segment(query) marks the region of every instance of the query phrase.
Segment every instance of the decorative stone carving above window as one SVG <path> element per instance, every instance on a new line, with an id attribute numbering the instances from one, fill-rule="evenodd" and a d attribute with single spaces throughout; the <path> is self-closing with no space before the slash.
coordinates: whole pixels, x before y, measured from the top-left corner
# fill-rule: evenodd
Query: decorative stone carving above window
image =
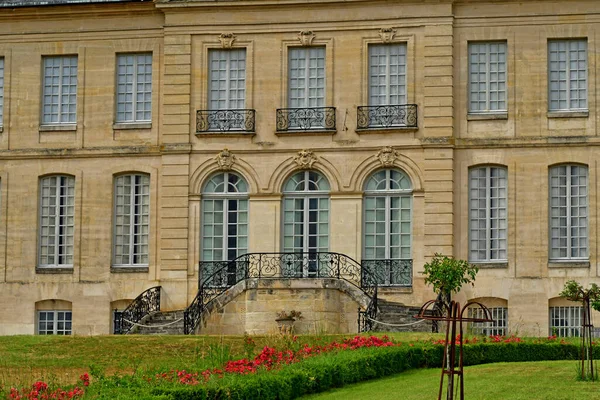
<path id="1" fill-rule="evenodd" d="M 226 148 L 225 147 L 215 158 L 216 162 L 220 170 L 230 170 L 233 166 L 236 161 L 236 157 Z"/>
<path id="2" fill-rule="evenodd" d="M 310 169 L 317 160 L 317 158 L 312 151 L 304 149 L 298 152 L 298 155 L 294 158 L 294 162 L 297 164 L 297 168 L 302 169 Z"/>
<path id="3" fill-rule="evenodd" d="M 233 44 L 236 39 L 236 36 L 232 33 L 223 33 L 219 36 L 219 39 L 221 42 L 222 49 L 223 48 L 229 49 L 232 48 Z"/>
<path id="4" fill-rule="evenodd" d="M 302 45 L 303 46 L 311 46 L 314 39 L 315 39 L 316 35 L 311 31 L 302 31 L 298 33 L 298 38 Z"/>
<path id="5" fill-rule="evenodd" d="M 393 147 L 385 146 L 387 147 L 383 147 L 378 153 L 377 156 L 379 159 L 382 165 L 386 167 L 389 166 L 393 165 L 395 160 L 397 159 L 399 155 L 397 151 L 392 148 Z"/>
<path id="6" fill-rule="evenodd" d="M 379 32 L 381 39 L 384 43 L 391 43 L 397 31 L 390 27 L 388 28 L 381 28 Z"/>

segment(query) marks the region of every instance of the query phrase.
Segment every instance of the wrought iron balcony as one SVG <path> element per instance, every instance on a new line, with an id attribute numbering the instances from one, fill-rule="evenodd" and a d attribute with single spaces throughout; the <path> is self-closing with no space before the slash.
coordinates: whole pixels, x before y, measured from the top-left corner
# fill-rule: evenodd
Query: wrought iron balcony
<path id="1" fill-rule="evenodd" d="M 357 107 L 357 129 L 392 128 L 398 127 L 403 128 L 417 128 L 417 104 L 405 104 L 403 105 L 361 106 Z"/>
<path id="2" fill-rule="evenodd" d="M 289 108 L 277 109 L 276 118 L 276 126 L 277 132 L 302 131 L 309 131 L 313 130 L 320 131 L 336 131 L 336 111 L 335 107 L 318 107 L 316 108 Z"/>
<path id="3" fill-rule="evenodd" d="M 196 133 L 210 132 L 233 133 L 239 132 L 242 133 L 255 133 L 255 109 L 232 109 L 230 110 L 198 110 L 196 118 Z"/>
<path id="4" fill-rule="evenodd" d="M 376 259 L 374 260 L 362 260 L 361 264 L 363 269 L 374 275 L 379 286 L 389 286 L 412 287 L 412 271 L 413 259 Z"/>

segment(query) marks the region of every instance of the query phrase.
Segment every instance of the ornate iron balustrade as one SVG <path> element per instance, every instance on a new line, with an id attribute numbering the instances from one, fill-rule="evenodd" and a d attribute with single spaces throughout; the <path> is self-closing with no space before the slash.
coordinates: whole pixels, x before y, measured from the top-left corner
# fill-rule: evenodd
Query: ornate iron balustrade
<path id="1" fill-rule="evenodd" d="M 198 110 L 196 117 L 196 133 L 209 132 L 242 132 L 255 133 L 255 109 L 233 109 L 231 110 Z"/>
<path id="2" fill-rule="evenodd" d="M 370 274 L 374 275 L 379 286 L 389 286 L 412 287 L 413 259 L 376 259 L 374 260 L 362 260 L 361 264 Z"/>
<path id="3" fill-rule="evenodd" d="M 358 314 L 358 329 L 359 333 L 366 332 L 372 330 L 374 323 L 375 318 L 376 320 L 378 307 L 377 287 L 375 287 L 375 291 L 367 308 L 363 312 L 359 307 Z"/>
<path id="4" fill-rule="evenodd" d="M 357 107 L 357 129 L 382 128 L 404 127 L 409 128 L 417 128 L 417 104 L 405 104 L 402 105 L 361 106 Z"/>
<path id="5" fill-rule="evenodd" d="M 289 108 L 277 109 L 276 116 L 276 128 L 278 132 L 297 131 L 324 130 L 336 131 L 336 111 L 335 107 L 318 107 L 316 108 Z"/>
<path id="6" fill-rule="evenodd" d="M 199 289 L 197 295 L 184 313 L 184 330 L 187 335 L 193 333 L 201 320 L 202 314 L 210 302 L 240 281 L 251 278 L 268 279 L 313 278 L 332 278 L 345 280 L 359 288 L 371 299 L 367 310 L 373 319 L 376 315 L 377 278 L 353 259 L 343 254 L 330 252 L 315 252 L 313 253 L 249 253 L 230 261 L 212 262 L 200 262 L 199 268 L 200 272 Z"/>
<path id="7" fill-rule="evenodd" d="M 130 332 L 134 325 L 140 321 L 146 316 L 153 312 L 160 311 L 160 296 L 161 286 L 156 286 L 150 288 L 143 292 L 122 312 L 115 311 L 114 316 L 114 323 L 113 330 L 114 334 L 125 334 Z"/>

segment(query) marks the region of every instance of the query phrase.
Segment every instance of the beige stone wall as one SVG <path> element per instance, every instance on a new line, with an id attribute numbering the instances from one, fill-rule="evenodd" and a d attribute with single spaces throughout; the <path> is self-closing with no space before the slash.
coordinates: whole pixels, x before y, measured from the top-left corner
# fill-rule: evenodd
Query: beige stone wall
<path id="1" fill-rule="evenodd" d="M 0 292 L 0 334 L 34 333 L 36 302 L 55 299 L 72 303 L 75 334 L 109 334 L 112 310 L 156 283 L 163 286 L 162 309 L 183 309 L 197 291 L 201 227 L 201 186 L 219 168 L 214 157 L 226 147 L 237 157 L 233 169 L 249 183 L 249 251 L 272 252 L 281 250 L 281 204 L 283 183 L 297 168 L 294 158 L 301 149 L 311 149 L 316 159 L 313 167 L 330 180 L 330 249 L 360 260 L 362 255 L 362 187 L 368 176 L 383 166 L 376 154 L 385 146 L 393 146 L 398 155 L 391 165 L 406 172 L 413 184 L 412 256 L 414 265 L 412 289 L 381 288 L 382 297 L 415 306 L 435 296 L 420 275 L 424 263 L 436 252 L 468 258 L 468 168 L 478 165 L 496 164 L 508 167 L 508 265 L 503 268 L 481 268 L 475 288 L 467 287 L 456 299 L 484 298 L 509 304 L 509 325 L 531 333 L 548 331 L 548 305 L 569 278 L 587 284 L 598 280 L 597 208 L 598 172 L 595 157 L 600 116 L 596 111 L 599 12 L 595 1 L 458 1 L 390 3 L 354 0 L 346 3 L 275 4 L 250 2 L 157 2 L 0 9 L 0 55 L 5 61 L 4 114 L 0 145 Z M 307 319 L 298 326 L 307 333 L 317 329 L 353 331 L 357 304 L 340 292 L 320 288 L 260 289 L 246 292 L 213 316 L 204 332 L 221 333 L 257 332 L 261 326 L 274 327 L 271 306 L 305 302 Z M 566 161 L 589 165 L 590 268 L 548 265 L 548 167 Z M 336 107 L 336 132 L 277 134 L 275 110 L 287 106 L 287 52 L 299 43 L 299 31 L 313 31 L 315 44 L 326 48 L 326 105 Z M 380 28 L 394 28 L 393 41 L 407 44 L 407 101 L 418 105 L 418 129 L 357 130 L 357 107 L 368 103 L 368 45 L 382 42 Z M 247 49 L 246 107 L 256 109 L 256 134 L 196 134 L 196 111 L 207 107 L 208 51 L 220 47 L 219 34 L 234 33 L 233 47 Z M 114 174 L 135 171 L 149 173 L 151 178 L 150 263 L 147 272 L 111 273 L 113 185 Z M 72 274 L 37 274 L 39 177 L 59 173 L 75 176 L 75 259 Z M 558 118 L 547 113 L 547 42 L 550 38 L 587 38 L 589 116 Z M 472 119 L 467 116 L 468 41 L 507 40 L 508 110 L 506 119 Z M 153 52 L 152 121 L 150 128 L 123 129 L 114 126 L 116 53 Z M 62 54 L 78 55 L 77 125 L 75 130 L 40 131 L 41 57 Z"/>

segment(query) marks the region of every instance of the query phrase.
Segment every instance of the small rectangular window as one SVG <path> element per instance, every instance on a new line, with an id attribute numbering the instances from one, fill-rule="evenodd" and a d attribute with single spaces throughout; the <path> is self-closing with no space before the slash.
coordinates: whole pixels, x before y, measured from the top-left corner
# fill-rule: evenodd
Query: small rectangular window
<path id="1" fill-rule="evenodd" d="M 581 332 L 581 327 L 583 315 L 583 308 L 579 306 L 563 306 L 561 307 L 550 307 L 549 312 L 550 326 L 550 330 L 549 334 L 564 337 L 579 337 Z"/>
<path id="2" fill-rule="evenodd" d="M 38 311 L 38 320 L 37 333 L 40 335 L 72 335 L 72 311 Z"/>
<path id="3" fill-rule="evenodd" d="M 498 335 L 505 336 L 508 331 L 508 309 L 505 307 L 494 307 L 489 309 L 493 322 L 473 322 L 471 325 L 472 334 L 479 335 L 489 336 Z M 469 317 L 474 318 L 479 318 L 483 319 L 486 317 L 483 309 L 478 307 L 469 308 Z"/>
<path id="4" fill-rule="evenodd" d="M 489 42 L 485 43 L 469 43 L 468 47 L 469 55 L 469 113 L 483 113 L 506 112 L 507 108 L 506 100 L 507 96 L 506 89 L 506 42 Z"/>
<path id="5" fill-rule="evenodd" d="M 139 122 L 146 122 L 151 121 L 152 101 L 152 53 L 144 53 L 142 54 L 121 54 L 117 56 L 117 99 L 116 122 L 124 123 Z"/>
<path id="6" fill-rule="evenodd" d="M 561 111 L 584 110 L 588 110 L 587 95 L 587 39 L 575 39 L 573 40 L 550 40 L 548 43 L 548 65 L 549 87 L 549 111 Z"/>
<path id="7" fill-rule="evenodd" d="M 58 57 L 43 57 L 43 91 L 42 124 L 76 124 L 77 94 L 77 71 L 78 63 L 77 56 L 62 56 Z"/>

